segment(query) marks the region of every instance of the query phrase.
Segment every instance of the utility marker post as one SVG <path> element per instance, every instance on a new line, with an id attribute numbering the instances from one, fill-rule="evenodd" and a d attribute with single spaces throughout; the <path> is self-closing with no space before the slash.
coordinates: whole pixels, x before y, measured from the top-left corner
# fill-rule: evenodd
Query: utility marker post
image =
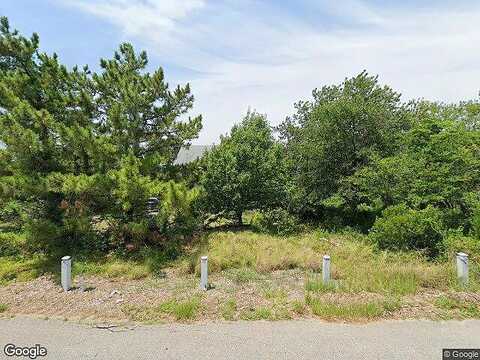
<path id="1" fill-rule="evenodd" d="M 71 275 L 71 257 L 69 256 L 64 256 L 61 260 L 61 280 L 62 288 L 63 288 L 65 292 L 71 289 L 72 282 Z"/>
<path id="2" fill-rule="evenodd" d="M 323 283 L 326 284 L 330 282 L 330 256 L 326 255 L 323 256 L 323 260 L 322 273 Z"/>
<path id="3" fill-rule="evenodd" d="M 457 275 L 458 281 L 459 281 L 461 285 L 467 285 L 468 283 L 468 255 L 464 253 L 460 252 L 461 253 L 457 253 L 456 259 Z"/>
<path id="4" fill-rule="evenodd" d="M 201 259 L 201 274 L 200 287 L 201 289 L 206 291 L 208 288 L 208 257 L 206 256 L 202 256 Z"/>

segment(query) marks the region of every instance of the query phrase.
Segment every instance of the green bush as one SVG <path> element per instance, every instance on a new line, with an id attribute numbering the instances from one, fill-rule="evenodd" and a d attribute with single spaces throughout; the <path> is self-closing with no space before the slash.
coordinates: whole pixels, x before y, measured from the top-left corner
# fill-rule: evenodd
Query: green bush
<path id="1" fill-rule="evenodd" d="M 443 234 L 442 215 L 441 211 L 430 206 L 422 210 L 417 210 L 411 209 L 404 205 L 400 205 L 390 207 L 384 210 L 381 217 L 376 220 L 369 234 L 369 238 L 382 249 L 399 250 L 421 250 L 426 252 L 428 256 L 433 256 L 437 255 L 442 246 Z"/>
<path id="2" fill-rule="evenodd" d="M 26 241 L 27 249 L 31 252 L 43 251 L 44 252 L 51 252 L 59 250 L 59 245 L 63 246 L 62 230 L 60 226 L 49 220 L 45 219 L 39 220 L 31 220 L 25 225 Z"/>
<path id="3" fill-rule="evenodd" d="M 471 220 L 472 226 L 472 231 L 471 229 L 472 236 L 478 240 L 480 243 L 480 205 L 475 211 L 472 217 L 472 222 Z"/>
<path id="4" fill-rule="evenodd" d="M 453 258 L 457 252 L 462 252 L 467 253 L 472 260 L 476 261 L 480 261 L 480 238 L 476 238 L 463 235 L 461 231 L 457 231 L 451 232 L 446 237 L 444 241 L 444 250 L 445 255 L 449 258 Z"/>
<path id="5" fill-rule="evenodd" d="M 251 225 L 258 230 L 262 232 L 271 234 L 276 235 L 284 236 L 292 234 L 301 230 L 300 223 L 297 217 L 291 214 L 285 209 L 277 208 L 277 209 L 262 211 L 264 212 L 257 212 L 252 216 Z"/>
<path id="6" fill-rule="evenodd" d="M 7 223 L 12 225 L 16 225 L 20 224 L 22 212 L 22 208 L 21 204 L 17 201 L 12 200 L 7 202 L 6 204 L 0 204 L 0 222 Z"/>
<path id="7" fill-rule="evenodd" d="M 18 234 L 8 232 L 10 233 L 0 233 L 0 257 L 5 256 L 12 256 L 20 254 L 24 247 L 25 243 L 25 236 Z"/>
<path id="8" fill-rule="evenodd" d="M 161 200 L 159 212 L 156 218 L 156 223 L 159 229 L 160 233 L 168 238 L 179 236 L 190 236 L 201 224 L 201 219 L 197 207 L 198 201 L 201 195 L 199 188 L 188 189 L 183 183 L 176 183 L 171 181 L 166 184 L 163 196 Z"/>

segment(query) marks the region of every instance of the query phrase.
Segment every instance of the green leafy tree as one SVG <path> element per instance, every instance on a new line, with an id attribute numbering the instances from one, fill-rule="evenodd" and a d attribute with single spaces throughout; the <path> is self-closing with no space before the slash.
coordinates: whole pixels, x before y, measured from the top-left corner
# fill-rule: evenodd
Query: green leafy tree
<path id="1" fill-rule="evenodd" d="M 473 226 L 472 219 L 480 201 L 480 131 L 472 130 L 464 121 L 433 118 L 425 118 L 417 123 L 410 131 L 405 134 L 402 150 L 398 154 L 384 158 L 374 158 L 370 165 L 359 170 L 345 182 L 340 192 L 346 203 L 353 208 L 377 215 L 386 207 L 403 203 L 413 209 L 421 209 L 432 206 L 442 210 L 447 228 L 463 227 L 467 232 Z"/>
<path id="2" fill-rule="evenodd" d="M 388 87 L 378 85 L 378 78 L 363 72 L 357 76 L 346 80 L 340 85 L 327 86 L 313 91 L 313 100 L 296 103 L 297 113 L 281 126 L 283 137 L 286 141 L 289 160 L 290 172 L 294 177 L 292 200 L 300 213 L 316 217 L 323 216 L 325 208 L 332 207 L 332 197 L 338 190 L 342 180 L 369 163 L 369 159 L 375 155 L 383 157 L 394 154 L 397 149 L 402 132 L 409 128 L 411 120 L 405 107 L 400 100 L 400 95 Z"/>
<path id="3" fill-rule="evenodd" d="M 222 214 L 226 217 L 231 217 L 242 225 L 242 215 L 245 210 L 254 209 L 266 209 L 281 204 L 284 199 L 284 179 L 283 150 L 280 144 L 275 141 L 272 131 L 265 117 L 254 112 L 249 112 L 240 124 L 233 127 L 229 136 L 222 137 L 220 144 L 206 154 L 202 161 L 203 174 L 201 182 L 205 190 L 205 204 L 206 210 L 214 214 Z"/>

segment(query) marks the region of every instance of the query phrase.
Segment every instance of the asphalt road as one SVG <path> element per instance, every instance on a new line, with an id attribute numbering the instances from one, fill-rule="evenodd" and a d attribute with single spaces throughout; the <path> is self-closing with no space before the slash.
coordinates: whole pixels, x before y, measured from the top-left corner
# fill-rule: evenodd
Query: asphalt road
<path id="1" fill-rule="evenodd" d="M 2 352 L 7 343 L 23 346 L 43 345 L 48 351 L 47 356 L 38 359 L 193 359 L 230 359 L 234 360 L 247 359 L 327 359 L 442 359 L 442 348 L 480 348 L 480 321 L 456 321 L 440 322 L 418 321 L 391 321 L 371 323 L 364 325 L 325 323 L 311 320 L 305 321 L 209 323 L 204 324 L 184 325 L 142 326 L 131 329 L 113 328 L 109 330 L 95 328 L 91 326 L 51 320 L 39 320 L 18 317 L 11 319 L 0 319 L 0 334 L 1 358 L 9 358 Z M 10 359 L 22 359 L 17 357 Z"/>

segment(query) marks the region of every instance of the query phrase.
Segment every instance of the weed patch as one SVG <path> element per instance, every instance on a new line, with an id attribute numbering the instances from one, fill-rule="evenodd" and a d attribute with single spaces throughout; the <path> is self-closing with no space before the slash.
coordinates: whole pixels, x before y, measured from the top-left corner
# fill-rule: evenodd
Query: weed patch
<path id="1" fill-rule="evenodd" d="M 257 308 L 253 308 L 246 310 L 242 311 L 240 314 L 240 318 L 243 320 L 274 320 L 274 313 L 271 308 L 267 307 L 255 307 Z"/>
<path id="2" fill-rule="evenodd" d="M 225 303 L 221 305 L 220 310 L 221 315 L 223 319 L 228 320 L 234 320 L 236 311 L 237 311 L 237 304 L 235 299 L 231 298 Z"/>
<path id="3" fill-rule="evenodd" d="M 179 321 L 186 321 L 195 319 L 200 308 L 200 300 L 195 297 L 190 299 L 181 301 L 175 299 L 171 299 L 155 306 L 146 306 L 126 305 L 122 307 L 122 310 L 131 320 L 141 322 L 152 323 L 156 323 L 164 321 L 170 316 Z"/>
<path id="4" fill-rule="evenodd" d="M 480 318 L 480 304 L 470 301 L 463 299 L 458 299 L 448 296 L 441 296 L 435 300 L 435 306 L 440 309 L 457 315 L 462 318 L 468 319 L 469 318 Z"/>

